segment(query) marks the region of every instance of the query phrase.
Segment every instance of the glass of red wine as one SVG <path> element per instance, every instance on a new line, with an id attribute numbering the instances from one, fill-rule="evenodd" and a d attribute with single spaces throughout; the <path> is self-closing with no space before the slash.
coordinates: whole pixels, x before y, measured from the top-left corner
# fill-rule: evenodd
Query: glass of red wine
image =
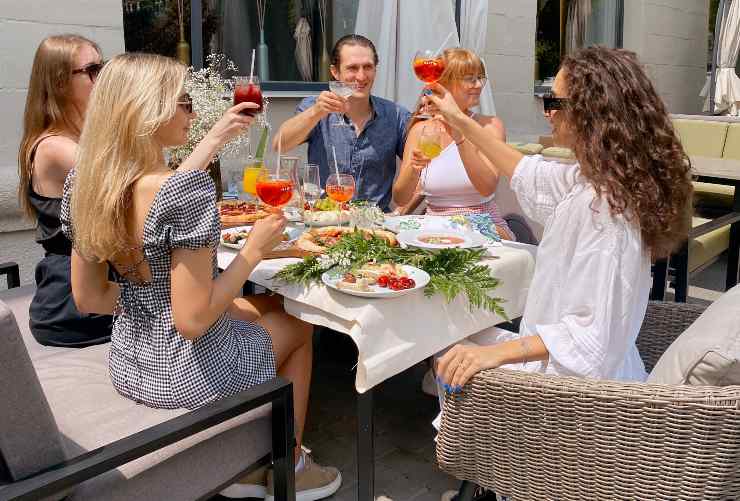
<path id="1" fill-rule="evenodd" d="M 252 116 L 263 112 L 263 99 L 259 79 L 257 76 L 240 76 L 234 78 L 234 91 L 233 104 L 236 105 L 245 102 L 249 102 L 257 104 L 259 108 L 255 110 L 254 109 L 242 111 L 242 113 Z"/>

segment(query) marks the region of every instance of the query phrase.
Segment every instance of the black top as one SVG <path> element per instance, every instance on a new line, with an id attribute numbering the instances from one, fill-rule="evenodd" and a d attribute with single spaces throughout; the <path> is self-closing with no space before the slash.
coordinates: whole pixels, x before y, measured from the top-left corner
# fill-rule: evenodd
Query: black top
<path id="1" fill-rule="evenodd" d="M 59 254 L 69 256 L 71 255 L 72 245 L 69 239 L 63 234 L 59 217 L 62 199 L 46 197 L 38 194 L 34 191 L 32 186 L 30 186 L 29 193 L 29 203 L 36 210 L 37 214 L 36 242 L 42 245 L 47 254 Z"/>

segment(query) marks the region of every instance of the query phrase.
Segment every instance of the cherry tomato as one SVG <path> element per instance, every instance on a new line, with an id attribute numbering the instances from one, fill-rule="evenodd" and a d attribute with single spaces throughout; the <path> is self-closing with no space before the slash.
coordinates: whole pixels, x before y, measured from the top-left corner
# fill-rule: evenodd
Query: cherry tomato
<path id="1" fill-rule="evenodd" d="M 411 288 L 411 280 L 407 277 L 402 277 L 399 281 L 401 286 L 403 289 L 407 289 Z"/>
<path id="2" fill-rule="evenodd" d="M 377 285 L 380 287 L 388 287 L 389 283 L 389 277 L 385 275 L 381 275 L 377 280 Z"/>
<path id="3" fill-rule="evenodd" d="M 399 290 L 401 289 L 401 285 L 398 279 L 394 277 L 389 280 L 389 287 L 393 290 Z"/>
<path id="4" fill-rule="evenodd" d="M 415 281 L 413 279 L 409 278 L 408 281 L 409 286 L 408 288 L 412 289 L 416 287 Z"/>

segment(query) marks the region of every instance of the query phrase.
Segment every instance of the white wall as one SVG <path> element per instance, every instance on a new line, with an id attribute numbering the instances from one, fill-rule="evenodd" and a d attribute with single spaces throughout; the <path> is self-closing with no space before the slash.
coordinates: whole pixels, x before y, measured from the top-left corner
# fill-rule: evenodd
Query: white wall
<path id="1" fill-rule="evenodd" d="M 15 0 L 0 0 L 0 108 L 3 112 L 0 122 L 0 262 L 15 261 L 20 264 L 22 284 L 33 282 L 33 269 L 42 255 L 42 248 L 34 243 L 31 223 L 24 219 L 18 207 L 16 196 L 18 182 L 16 157 L 21 135 L 23 113 L 29 76 L 35 50 L 42 39 L 49 35 L 65 33 L 78 33 L 99 43 L 104 53 L 104 57 L 108 58 L 124 51 L 122 4 L 120 0 L 36 0 L 22 2 Z M 0 282 L 0 289 L 6 285 Z"/>
<path id="2" fill-rule="evenodd" d="M 708 20 L 709 0 L 625 0 L 624 35 L 624 47 L 636 52 L 645 65 L 647 71 L 671 113 L 701 114 L 702 103 L 699 93 L 705 82 L 706 77 Z"/>
<path id="3" fill-rule="evenodd" d="M 542 115 L 541 104 L 533 97 L 536 14 L 537 0 L 489 0 L 489 11 L 487 45 L 483 53 L 491 82 L 497 114 L 505 122 L 509 139 L 520 140 L 536 140 L 539 135 L 548 133 L 550 129 Z"/>

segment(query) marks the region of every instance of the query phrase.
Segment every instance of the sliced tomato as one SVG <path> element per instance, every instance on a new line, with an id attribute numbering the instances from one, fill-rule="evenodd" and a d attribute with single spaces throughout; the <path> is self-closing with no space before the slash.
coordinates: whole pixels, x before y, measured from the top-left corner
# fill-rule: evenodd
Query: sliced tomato
<path id="1" fill-rule="evenodd" d="M 377 285 L 380 287 L 384 287 L 382 288 L 388 287 L 389 283 L 389 277 L 385 275 L 381 275 L 377 280 Z"/>

